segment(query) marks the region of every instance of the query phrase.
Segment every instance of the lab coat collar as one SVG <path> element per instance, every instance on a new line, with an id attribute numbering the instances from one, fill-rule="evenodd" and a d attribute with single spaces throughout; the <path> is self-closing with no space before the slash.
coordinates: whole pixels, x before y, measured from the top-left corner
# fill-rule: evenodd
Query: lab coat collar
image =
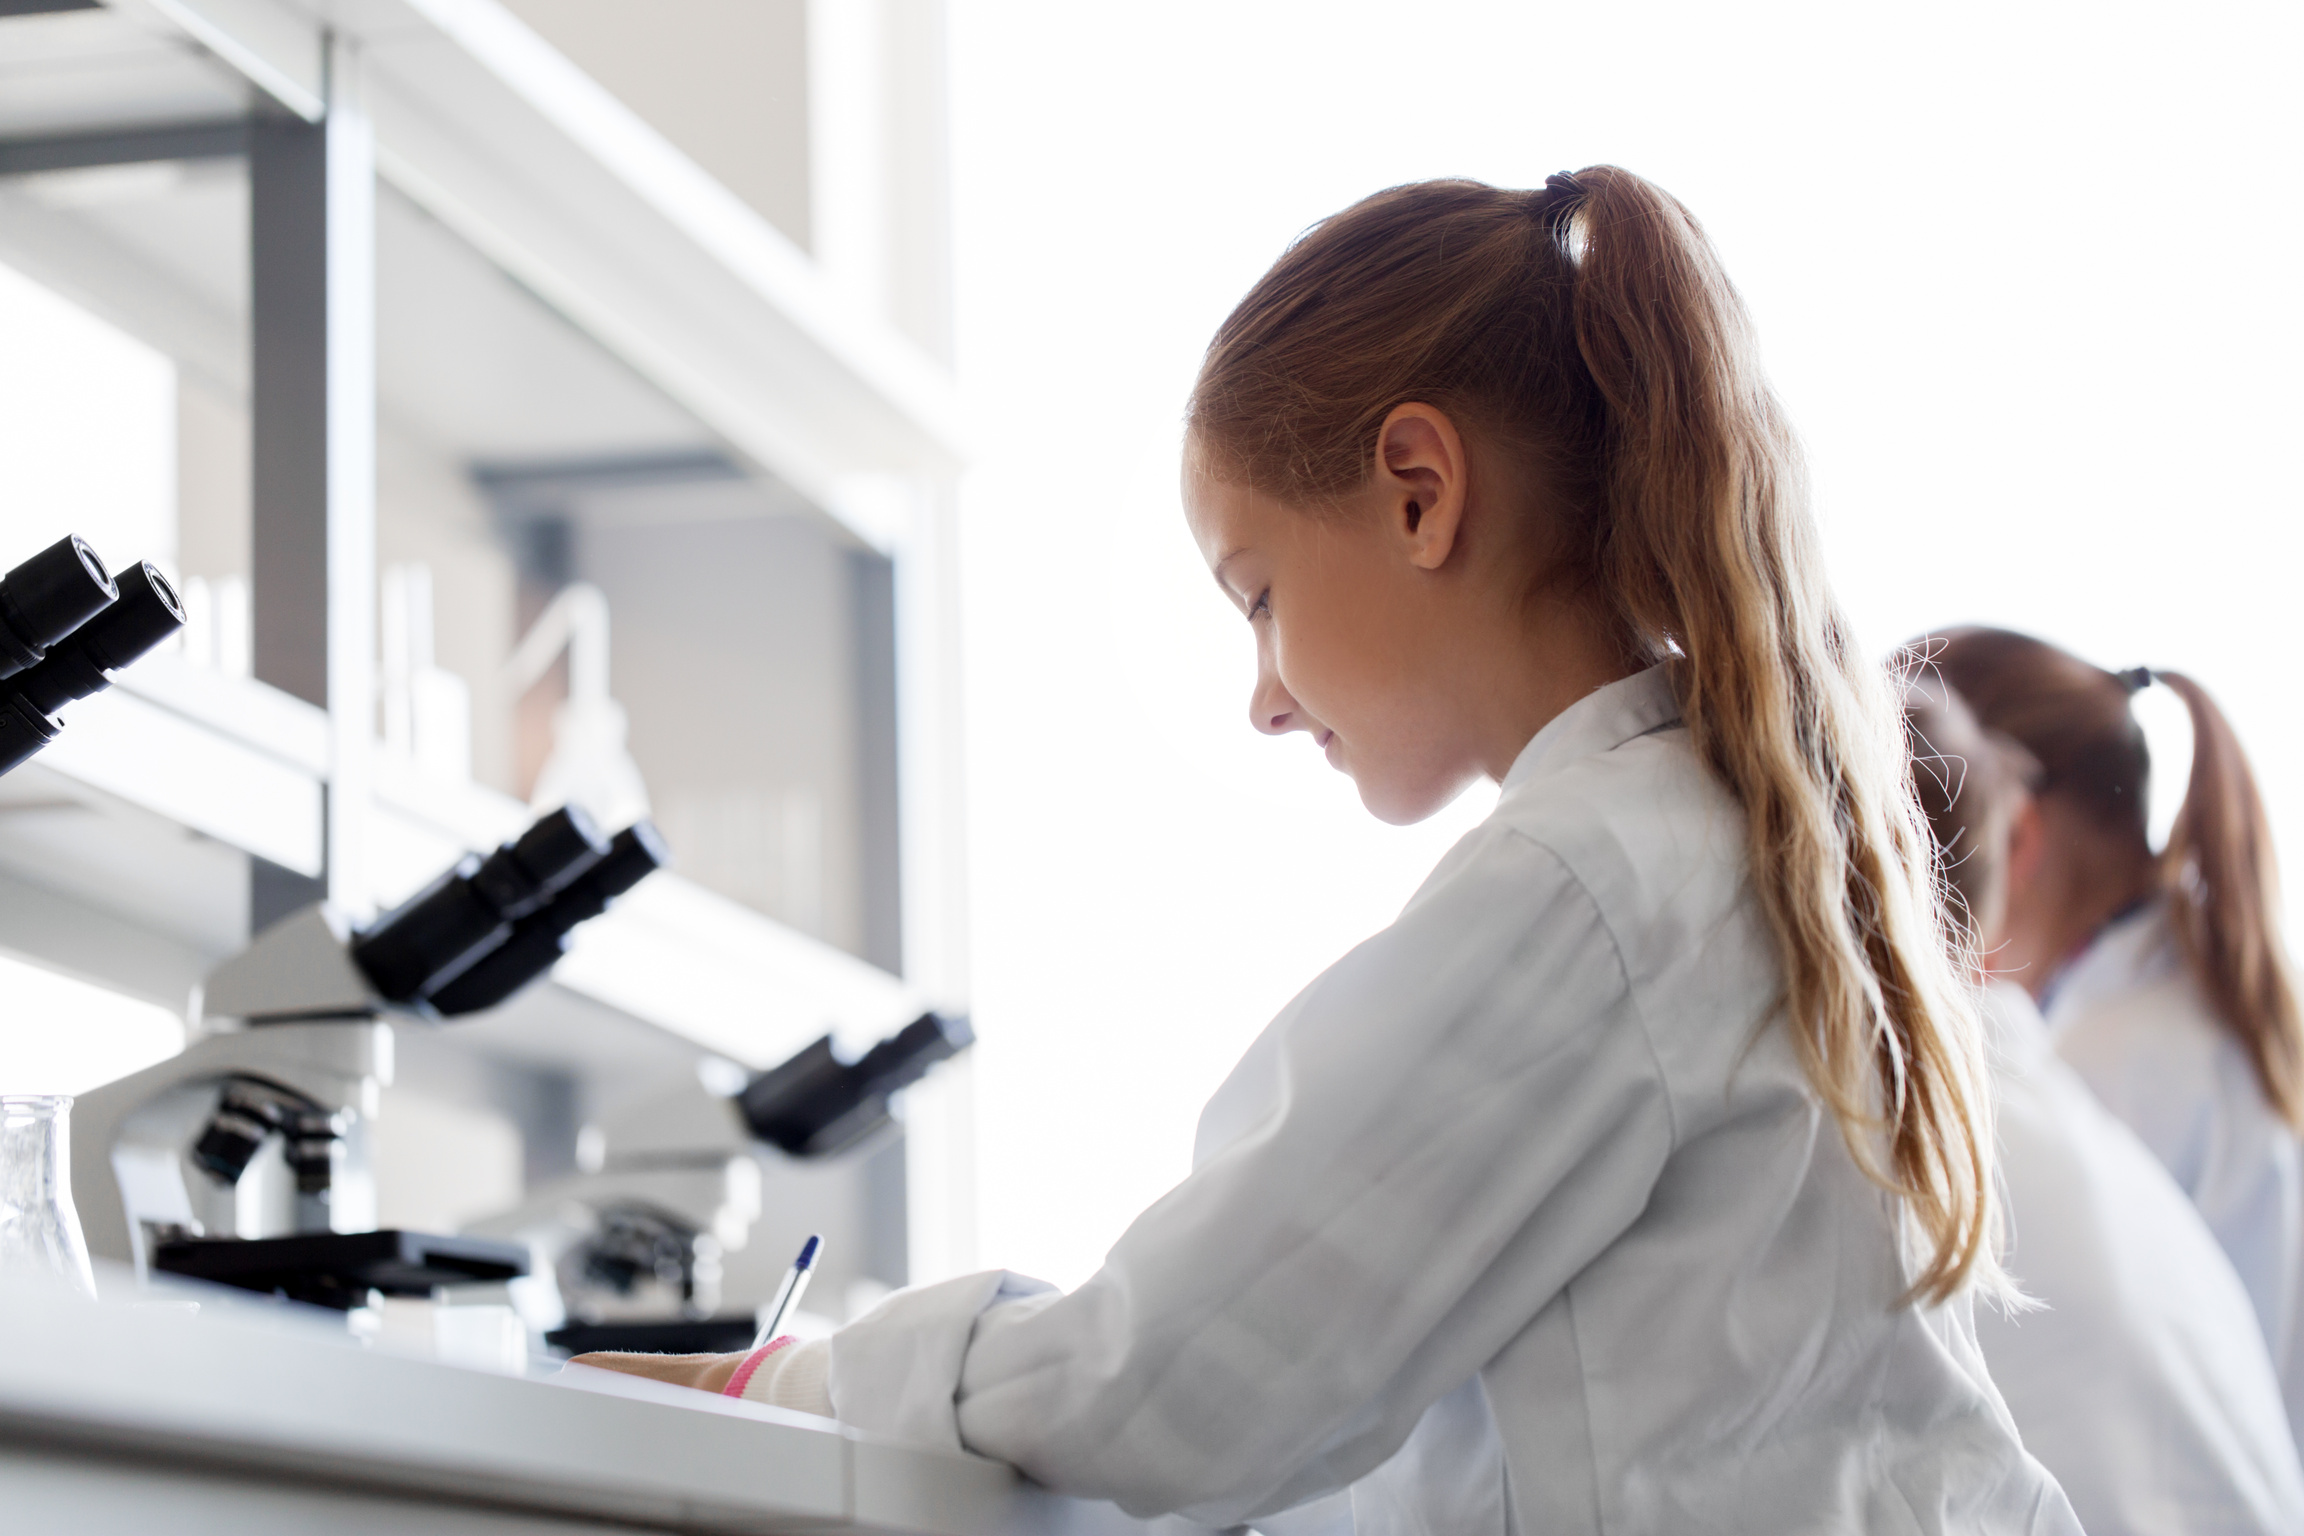
<path id="1" fill-rule="evenodd" d="M 2052 1029 L 2106 997 L 2121 994 L 2181 969 L 2183 961 L 2165 899 L 2156 899 L 2105 926 L 2091 942 L 2050 980 L 2043 1006 Z"/>
<path id="2" fill-rule="evenodd" d="M 1668 663 L 1661 663 L 1599 688 L 1565 710 L 1543 727 L 1520 753 L 1501 784 L 1505 793 L 1586 757 L 1609 751 L 1631 740 L 1680 722 L 1680 709 L 1667 673 Z"/>

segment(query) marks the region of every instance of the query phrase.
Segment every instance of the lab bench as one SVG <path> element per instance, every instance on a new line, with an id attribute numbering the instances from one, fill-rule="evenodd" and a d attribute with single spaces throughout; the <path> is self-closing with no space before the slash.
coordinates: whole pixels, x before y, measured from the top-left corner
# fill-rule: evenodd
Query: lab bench
<path id="1" fill-rule="evenodd" d="M 1190 1528 L 1131 1520 L 1112 1506 L 1051 1495 L 990 1460 L 884 1442 L 822 1419 L 596 1371 L 590 1391 L 559 1380 L 493 1374 L 364 1347 L 327 1314 L 163 1291 L 91 1302 L 74 1295 L 0 1283 L 0 1507 L 9 1530 L 87 1533 L 420 1533 L 424 1536 L 520 1536 L 621 1531 L 918 1533 L 922 1536 L 1141 1536 Z"/>

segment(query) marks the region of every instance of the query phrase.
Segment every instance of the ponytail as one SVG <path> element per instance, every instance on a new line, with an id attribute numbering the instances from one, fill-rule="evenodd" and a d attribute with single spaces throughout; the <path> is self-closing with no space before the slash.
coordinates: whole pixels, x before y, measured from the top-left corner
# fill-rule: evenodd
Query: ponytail
<path id="1" fill-rule="evenodd" d="M 2162 892 L 2188 968 L 2220 1022 L 2244 1047 L 2267 1103 L 2290 1125 L 2304 1131 L 2304 1027 L 2279 926 L 2277 873 L 2270 830 L 2257 785 L 2236 734 L 2205 690 L 2184 674 L 2143 669 L 2110 673 L 2037 638 L 2006 630 L 1968 627 L 1926 640 L 1935 666 L 1988 727 L 2015 739 L 2041 764 L 2038 794 L 2055 797 L 2079 813 L 2078 823 L 2133 881 L 2130 890 Z M 2153 851 L 2147 821 L 2152 754 L 2130 703 L 2133 693 L 2157 680 L 2183 700 L 2192 724 L 2193 757 L 2183 802 L 2164 850 Z"/>
<path id="2" fill-rule="evenodd" d="M 2189 782 L 2159 867 L 2171 918 L 2191 971 L 2221 1019 L 2245 1048 L 2267 1101 L 2288 1125 L 2304 1130 L 2304 1028 L 2278 923 L 2278 882 L 2270 831 L 2257 785 L 2236 735 L 2205 689 L 2182 673 L 2156 672 L 2152 676 L 2182 698 L 2191 718 L 2194 745 Z"/>
<path id="3" fill-rule="evenodd" d="M 1914 1290 L 1938 1298 L 1965 1280 L 1987 1247 L 1990 1138 L 1975 1031 L 1944 965 L 1940 918 L 1925 879 L 1934 857 L 1905 782 L 1901 719 L 1882 671 L 1860 657 L 1822 576 L 1798 449 L 1762 377 L 1744 310 L 1702 233 L 1684 207 L 1638 177 L 1604 166 L 1581 174 L 1583 254 L 1576 297 L 1577 341 L 1611 421 L 1605 580 L 1638 630 L 1664 637 L 1678 653 L 1673 670 L 1691 743 L 1743 804 L 1758 892 L 1782 960 L 1794 1043 L 1811 1084 L 1839 1119 L 1854 1155 L 1874 1179 L 1899 1194 L 1933 1245 Z"/>
<path id="4" fill-rule="evenodd" d="M 1861 657 L 1822 576 L 1799 451 L 1758 365 L 1744 308 L 1688 210 L 1640 177 L 1601 165 L 1520 193 L 1469 182 L 1428 182 L 1380 193 L 1313 228 L 1257 284 L 1213 339 L 1187 414 L 1193 440 L 1215 471 L 1311 510 L 1332 504 L 1367 480 L 1379 424 L 1398 403 L 1427 401 L 1485 435 L 1525 471 L 1527 542 L 1599 594 L 1629 658 L 1665 661 L 1694 749 L 1744 809 L 1750 874 L 1782 966 L 1784 1012 L 1803 1071 L 1865 1173 L 1900 1199 L 1918 1244 L 1913 1296 L 1942 1301 L 1973 1278 L 1995 1283 L 1989 1113 L 1979 1029 L 1944 943 L 1928 836 L 1906 783 L 1900 715 L 1884 671 Z"/>

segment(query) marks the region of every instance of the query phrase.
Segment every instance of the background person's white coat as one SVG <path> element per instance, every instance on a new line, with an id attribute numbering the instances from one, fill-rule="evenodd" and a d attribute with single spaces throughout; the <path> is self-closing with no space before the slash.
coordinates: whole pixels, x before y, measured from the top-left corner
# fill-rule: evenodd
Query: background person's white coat
<path id="1" fill-rule="evenodd" d="M 1494 816 L 1454 848 L 1396 922 L 1315 980 L 1262 1035 L 1205 1111 L 1199 1168 L 1130 1227 L 1095 1277 L 1069 1296 L 993 1274 L 907 1292 L 832 1338 L 831 1397 L 842 1419 L 872 1431 L 966 1447 L 1015 1464 L 1053 1488 L 1223 1525 L 1292 1507 L 1348 1485 L 1359 1530 L 1478 1532 L 2077 1532 L 2055 1482 L 2025 1452 L 1978 1355 L 1965 1301 L 1929 1310 L 1897 1305 L 1907 1283 L 1892 1202 L 1864 1178 L 1804 1079 L 1775 1011 L 1780 972 L 1746 872 L 1741 814 L 1691 752 L 1661 668 L 1603 688 L 1547 725 L 1515 763 Z"/>
<path id="2" fill-rule="evenodd" d="M 2029 1449 L 2056 1475 L 2091 1536 L 2273 1536 L 2304 1531 L 2304 1480 L 2270 1360 L 2241 1282 L 2196 1211 L 2151 1154 L 2058 1057 L 2032 999 L 2013 983 L 1999 982 L 1985 994 L 1999 1093 L 1998 1141 L 2013 1237 L 2008 1268 L 2043 1308 L 2013 1315 L 1982 1308 L 1976 1320 L 1979 1344 Z"/>
<path id="3" fill-rule="evenodd" d="M 2157 901 L 2106 928 L 2055 980 L 2044 1012 L 2057 1049 L 2111 1112 L 2129 1126 L 2191 1199 L 2246 1287 L 2282 1385 L 2292 1432 L 2304 1448 L 2304 1144 L 2272 1110 L 2243 1047 L 2222 1023 L 2186 965 L 2164 903 Z"/>

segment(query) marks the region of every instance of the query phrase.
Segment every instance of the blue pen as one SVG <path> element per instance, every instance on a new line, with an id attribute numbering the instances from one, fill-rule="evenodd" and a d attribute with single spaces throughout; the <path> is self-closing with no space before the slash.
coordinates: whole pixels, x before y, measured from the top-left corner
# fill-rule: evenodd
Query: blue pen
<path id="1" fill-rule="evenodd" d="M 787 1313 L 797 1307 L 812 1276 L 822 1243 L 821 1234 L 812 1234 L 807 1239 L 783 1282 L 757 1333 L 752 1347 L 756 1350 L 777 1337 L 777 1330 Z"/>

